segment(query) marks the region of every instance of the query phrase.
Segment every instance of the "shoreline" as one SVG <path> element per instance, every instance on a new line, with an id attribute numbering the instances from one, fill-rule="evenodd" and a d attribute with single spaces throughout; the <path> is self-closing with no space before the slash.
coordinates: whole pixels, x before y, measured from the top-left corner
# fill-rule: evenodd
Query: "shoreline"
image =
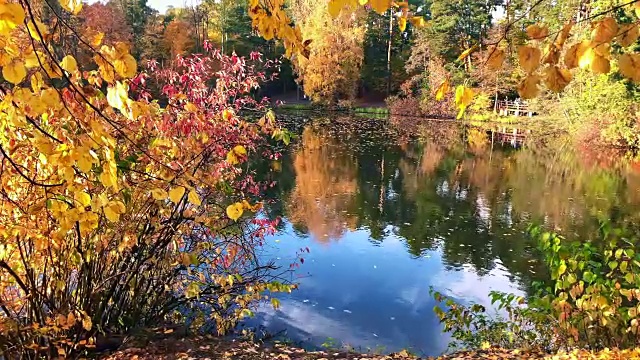
<path id="1" fill-rule="evenodd" d="M 126 359 L 147 360 L 155 359 L 160 360 L 178 359 L 263 360 L 390 360 L 398 359 L 411 360 L 456 360 L 479 359 L 555 359 L 559 360 L 580 359 L 640 359 L 640 347 L 633 350 L 610 350 L 606 349 L 596 353 L 580 349 L 569 352 L 560 352 L 556 354 L 551 354 L 535 351 L 524 351 L 516 349 L 503 349 L 492 347 L 485 349 L 460 351 L 435 357 L 421 357 L 402 351 L 390 354 L 362 353 L 344 350 L 337 350 L 307 351 L 303 349 L 279 343 L 267 346 L 259 343 L 236 340 L 229 340 L 213 336 L 194 336 L 181 338 L 170 338 L 158 341 L 152 341 L 143 345 L 133 346 L 107 354 L 101 354 L 98 358 L 104 360 L 122 360 Z"/>

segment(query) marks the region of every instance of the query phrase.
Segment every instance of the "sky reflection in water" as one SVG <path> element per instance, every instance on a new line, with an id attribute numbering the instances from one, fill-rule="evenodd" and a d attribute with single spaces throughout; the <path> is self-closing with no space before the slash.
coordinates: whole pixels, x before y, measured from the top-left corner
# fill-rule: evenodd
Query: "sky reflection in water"
<path id="1" fill-rule="evenodd" d="M 285 338 L 308 347 L 319 347 L 331 337 L 338 346 L 345 344 L 361 350 L 374 349 L 390 352 L 406 348 L 424 355 L 437 355 L 446 350 L 449 341 L 432 310 L 436 303 L 429 294 L 430 287 L 465 303 L 476 302 L 490 307 L 488 293 L 492 290 L 522 294 L 529 292 L 533 281 L 546 278 L 545 270 L 526 231 L 528 224 L 534 221 L 562 231 L 566 235 L 587 240 L 598 226 L 598 218 L 604 217 L 620 223 L 637 223 L 640 212 L 640 175 L 617 168 L 603 169 L 584 163 L 571 154 L 529 149 L 519 150 L 478 142 L 477 135 L 472 144 L 457 124 L 437 128 L 431 125 L 406 131 L 379 121 L 339 119 L 318 119 L 297 129 L 298 139 L 280 162 L 258 165 L 258 173 L 279 185 L 268 194 L 267 216 L 283 218 L 281 232 L 268 240 L 265 258 L 277 258 L 280 265 L 287 267 L 295 261 L 296 253 L 307 246 L 310 250 L 293 278 L 301 286 L 290 295 L 280 295 L 281 308 L 277 311 L 265 305 L 247 325 L 265 327 L 271 334 L 286 330 Z"/>

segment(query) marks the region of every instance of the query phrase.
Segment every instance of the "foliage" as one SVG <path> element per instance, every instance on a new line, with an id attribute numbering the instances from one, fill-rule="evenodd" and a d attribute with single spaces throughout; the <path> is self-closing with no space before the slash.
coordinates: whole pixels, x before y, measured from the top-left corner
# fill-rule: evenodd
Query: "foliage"
<path id="1" fill-rule="evenodd" d="M 310 41 L 308 58 L 298 57 L 293 61 L 294 67 L 298 75 L 298 82 L 303 84 L 305 94 L 315 102 L 335 105 L 339 100 L 353 100 L 357 94 L 361 66 L 363 59 L 363 43 L 364 29 L 357 15 L 353 17 L 349 14 L 344 14 L 334 19 L 328 14 L 324 3 L 311 0 L 300 0 L 293 3 L 293 16 L 301 30 L 303 38 Z"/>
<path id="2" fill-rule="evenodd" d="M 432 53 L 436 56 L 442 57 L 447 64 L 455 61 L 461 53 L 475 44 L 483 43 L 486 38 L 492 21 L 492 13 L 499 4 L 499 1 L 471 1 L 457 0 L 453 1 L 441 0 L 432 0 L 429 9 L 430 25 L 426 30 L 429 35 L 429 43 Z"/>
<path id="3" fill-rule="evenodd" d="M 116 5 L 124 13 L 126 20 L 126 24 L 132 29 L 133 37 L 133 49 L 135 50 L 134 55 L 139 56 L 144 44 L 143 36 L 149 19 L 152 19 L 157 12 L 148 6 L 147 0 L 112 0 Z"/>
<path id="4" fill-rule="evenodd" d="M 628 348 L 636 346 L 640 336 L 639 331 L 640 294 L 639 281 L 640 260 L 638 240 L 623 229 L 613 229 L 605 223 L 601 229 L 601 244 L 574 242 L 564 245 L 563 238 L 552 234 L 542 234 L 540 248 L 546 255 L 546 262 L 549 267 L 554 285 L 544 289 L 544 296 L 536 306 L 550 306 L 550 310 L 557 319 L 561 331 L 568 335 L 568 344 L 582 346 L 587 345 L 594 349 L 611 348 Z"/>
<path id="5" fill-rule="evenodd" d="M 97 2 L 92 4 L 83 6 L 82 11 L 78 14 L 82 21 L 82 33 L 89 33 L 93 30 L 104 35 L 103 44 L 113 45 L 119 42 L 123 42 L 132 45 L 133 39 L 133 30 L 127 23 L 124 12 L 113 1 L 105 4 Z"/>
<path id="6" fill-rule="evenodd" d="M 579 139 L 586 143 L 608 145 L 623 148 L 638 148 L 640 142 L 635 110 L 637 100 L 629 92 L 626 84 L 608 75 L 594 75 L 586 71 L 578 71 L 573 82 L 569 85 L 559 100 L 547 105 L 545 110 L 553 117 L 566 119 L 572 132 L 577 134 Z"/>
<path id="7" fill-rule="evenodd" d="M 538 97 L 544 85 L 551 93 L 560 93 L 572 81 L 573 75 L 571 70 L 578 67 L 589 70 L 595 74 L 605 74 L 613 71 L 633 82 L 640 81 L 640 55 L 632 49 L 640 34 L 637 18 L 640 14 L 638 1 L 631 1 L 626 3 L 610 2 L 596 2 L 585 11 L 581 3 L 563 2 L 558 7 L 541 0 L 530 4 L 518 1 L 515 6 L 506 8 L 507 22 L 504 28 L 504 34 L 494 43 L 485 43 L 491 21 L 491 11 L 498 3 L 435 1 L 430 4 L 430 11 L 427 15 L 434 33 L 443 36 L 434 36 L 433 52 L 444 57 L 452 70 L 464 68 L 468 72 L 472 70 L 471 55 L 479 49 L 485 48 L 489 51 L 484 63 L 494 70 L 500 69 L 506 57 L 506 50 L 515 45 L 520 70 L 523 76 L 517 87 L 518 94 L 525 99 Z M 331 0 L 326 10 L 334 17 L 356 12 L 362 5 L 369 6 L 381 15 L 391 8 L 398 8 L 398 27 L 404 32 L 410 11 L 408 2 Z M 280 32 L 284 35 L 294 32 L 287 22 L 276 20 L 276 25 L 271 24 L 275 16 L 268 16 L 269 12 L 277 13 L 282 10 L 283 2 L 263 6 L 261 1 L 253 0 L 251 5 L 267 14 L 260 18 L 254 17 L 258 24 L 263 23 L 270 31 L 259 31 L 271 38 Z M 547 24 L 530 22 L 549 11 L 540 9 L 548 5 L 558 12 L 556 19 L 565 19 L 564 23 L 551 21 L 552 28 Z M 455 72 L 451 71 L 453 82 L 464 90 L 472 86 L 464 76 L 461 82 Z M 457 102 L 459 117 L 463 115 L 466 108 L 472 101 Z M 410 18 L 415 25 L 424 23 L 425 19 L 419 15 Z M 444 84 L 452 81 L 447 77 L 440 87 L 445 95 Z M 591 31 L 586 30 L 585 23 L 590 23 Z M 457 52 L 455 46 L 464 46 Z M 286 27 L 275 32 L 281 26 Z M 578 13 L 575 20 L 573 13 Z M 452 86 L 445 86 L 449 91 Z"/>
<path id="8" fill-rule="evenodd" d="M 444 311 L 438 306 L 434 306 L 434 311 L 444 326 L 444 331 L 451 333 L 453 340 L 448 346 L 453 349 L 480 349 L 492 346 L 507 349 L 538 350 L 546 350 L 554 344 L 553 332 L 549 326 L 549 318 L 523 306 L 525 299 L 514 295 L 495 292 L 490 293 L 493 303 L 498 303 L 498 311 L 508 313 L 506 318 L 498 312 L 494 316 L 490 316 L 484 306 L 477 304 L 467 306 L 456 303 L 453 299 L 445 297 L 440 293 L 431 289 L 431 294 L 437 302 L 442 303 L 445 307 Z"/>
<path id="9" fill-rule="evenodd" d="M 551 275 L 551 283 L 546 285 L 539 283 L 537 292 L 528 298 L 526 307 L 516 306 L 525 303 L 525 299 L 509 294 L 491 293 L 492 302 L 500 304 L 498 309 L 505 309 L 508 314 L 507 320 L 501 317 L 493 318 L 487 316 L 485 309 L 478 305 L 462 306 L 436 292 L 433 296 L 448 307 L 445 311 L 436 306 L 435 311 L 445 325 L 445 331 L 453 331 L 454 344 L 472 348 L 482 347 L 485 342 L 508 348 L 539 348 L 555 352 L 561 348 L 584 348 L 595 349 L 618 348 L 635 348 L 639 338 L 640 289 L 639 285 L 640 255 L 638 255 L 638 240 L 623 229 L 613 229 L 607 224 L 602 225 L 600 238 L 597 243 L 575 241 L 568 243 L 564 237 L 549 233 L 542 233 L 538 227 L 532 228 L 532 235 L 538 238 L 539 246 Z"/>
<path id="10" fill-rule="evenodd" d="M 249 94 L 264 78 L 251 70 L 245 59 L 215 54 L 180 59 L 183 67 L 154 75 L 169 107 L 160 107 L 144 86 L 150 82 L 148 75 L 137 75 L 137 65 L 126 44 L 104 45 L 94 55 L 96 66 L 77 62 L 72 55 L 51 51 L 60 45 L 28 2 L 2 4 L 0 35 L 4 43 L 2 115 L 0 138 L 2 177 L 0 192 L 0 345 L 6 357 L 64 356 L 100 346 L 97 338 L 131 332 L 134 328 L 185 320 L 196 329 L 207 322 L 222 333 L 231 328 L 239 318 L 250 315 L 253 304 L 266 296 L 263 292 L 287 291 L 292 288 L 274 280 L 273 265 L 259 263 L 255 253 L 265 235 L 275 230 L 275 223 L 251 217 L 261 206 L 246 199 L 259 196 L 262 186 L 239 167 L 253 154 L 278 157 L 262 148 L 267 136 L 278 130 L 271 115 L 249 123 L 238 117 L 238 110 L 252 104 Z M 67 13 L 76 14 L 81 9 L 70 3 L 61 3 Z M 72 33 L 80 44 L 89 44 L 81 34 Z M 237 210 L 231 216 L 225 210 L 230 204 Z M 220 64 L 217 72 L 211 71 L 215 62 Z M 260 61 L 257 54 L 250 62 Z"/>
<path id="11" fill-rule="evenodd" d="M 193 36 L 193 32 L 190 24 L 182 20 L 174 19 L 166 27 L 163 34 L 164 39 L 164 47 L 168 53 L 171 59 L 173 59 L 180 55 L 186 55 L 195 44 L 195 40 Z"/>

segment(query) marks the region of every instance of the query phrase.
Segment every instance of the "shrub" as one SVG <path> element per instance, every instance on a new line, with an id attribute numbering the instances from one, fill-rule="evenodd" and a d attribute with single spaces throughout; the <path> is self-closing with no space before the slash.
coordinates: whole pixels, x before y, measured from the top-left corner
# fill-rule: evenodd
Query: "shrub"
<path id="1" fill-rule="evenodd" d="M 35 358 L 76 354 L 101 346 L 100 341 L 117 334 L 129 334 L 139 328 L 174 322 L 186 323 L 196 330 L 206 323 L 225 333 L 269 292 L 291 290 L 273 275 L 273 264 L 260 262 L 256 255 L 265 235 L 274 231 L 275 223 L 252 216 L 261 208 L 250 199 L 259 196 L 263 187 L 239 167 L 251 156 L 277 156 L 262 147 L 270 134 L 281 134 L 271 115 L 254 122 L 247 122 L 238 116 L 239 110 L 255 103 L 248 94 L 263 79 L 249 64 L 260 60 L 256 53 L 252 60 L 211 52 L 205 55 L 182 58 L 177 69 L 166 69 L 153 76 L 135 76 L 137 66 L 126 45 L 103 46 L 96 58 L 99 70 L 83 72 L 71 57 L 62 62 L 52 53 L 43 56 L 46 44 L 34 43 L 43 66 L 30 69 L 32 87 L 19 87 L 27 75 L 17 71 L 9 77 L 14 86 L 7 85 L 3 96 L 2 173 L 0 197 L 0 350 L 7 358 Z M 160 107 L 144 86 L 154 80 L 165 97 L 166 107 Z M 14 31 L 26 31 L 23 25 Z"/>
<path id="2" fill-rule="evenodd" d="M 510 294 L 491 292 L 492 303 L 497 303 L 500 310 L 504 310 L 508 316 L 488 316 L 485 308 L 477 304 L 461 305 L 437 292 L 432 292 L 435 299 L 446 306 L 445 311 L 438 307 L 434 309 L 445 327 L 445 331 L 451 331 L 454 339 L 452 346 L 477 348 L 492 344 L 507 348 L 532 348 L 547 351 L 556 351 L 563 348 L 586 348 L 598 350 L 609 348 L 627 349 L 636 347 L 640 338 L 640 257 L 637 238 L 624 230 L 611 228 L 605 223 L 601 228 L 600 241 L 596 243 L 575 241 L 569 242 L 559 235 L 541 232 L 539 228 L 532 228 L 532 234 L 539 240 L 539 248 L 550 271 L 551 279 L 548 284 L 536 284 L 537 291 L 526 299 Z"/>

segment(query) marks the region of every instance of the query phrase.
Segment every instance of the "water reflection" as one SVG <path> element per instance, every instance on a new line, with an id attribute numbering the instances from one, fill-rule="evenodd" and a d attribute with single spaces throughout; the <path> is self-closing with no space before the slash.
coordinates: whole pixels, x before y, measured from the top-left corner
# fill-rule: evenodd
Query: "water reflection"
<path id="1" fill-rule="evenodd" d="M 286 207 L 289 220 L 296 225 L 298 230 L 310 233 L 316 240 L 325 242 L 331 239 L 339 239 L 347 229 L 355 230 L 357 218 L 348 213 L 348 208 L 358 189 L 357 178 L 357 158 L 352 154 L 342 152 L 336 140 L 329 137 L 311 126 L 304 129 L 298 148 L 295 152 L 292 159 L 296 182 Z"/>
<path id="2" fill-rule="evenodd" d="M 283 159 L 278 172 L 262 170 L 262 175 L 271 177 L 279 183 L 270 195 L 271 201 L 266 208 L 270 216 L 284 218 L 282 232 L 274 240 L 273 256 L 292 254 L 307 246 L 311 249 L 299 271 L 301 288 L 284 300 L 281 311 L 264 310 L 258 320 L 273 331 L 288 329 L 287 337 L 318 346 L 329 337 L 339 339 L 353 346 L 370 347 L 384 346 L 389 351 L 410 347 L 429 356 L 446 349 L 446 340 L 431 310 L 434 305 L 428 295 L 429 285 L 463 301 L 487 302 L 489 289 L 528 292 L 533 281 L 547 279 L 533 245 L 525 234 L 529 222 L 535 221 L 560 230 L 566 235 L 589 239 L 603 217 L 628 226 L 638 226 L 640 177 L 633 167 L 615 165 L 604 168 L 587 163 L 560 145 L 514 149 L 493 143 L 481 132 L 469 132 L 455 123 L 392 125 L 384 121 L 346 118 L 316 119 L 297 129 L 294 125 L 304 123 L 296 118 L 292 124 L 299 135 L 297 142 Z"/>

